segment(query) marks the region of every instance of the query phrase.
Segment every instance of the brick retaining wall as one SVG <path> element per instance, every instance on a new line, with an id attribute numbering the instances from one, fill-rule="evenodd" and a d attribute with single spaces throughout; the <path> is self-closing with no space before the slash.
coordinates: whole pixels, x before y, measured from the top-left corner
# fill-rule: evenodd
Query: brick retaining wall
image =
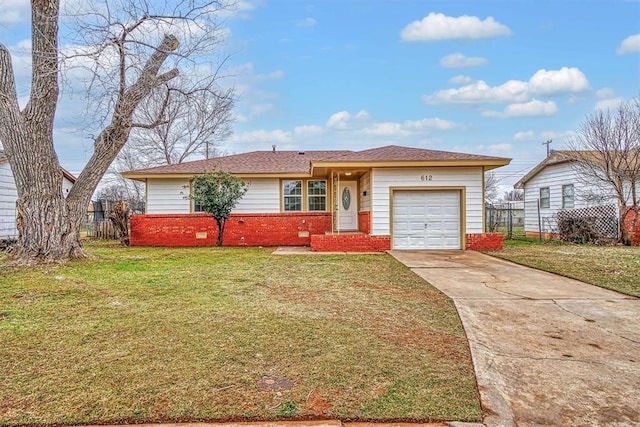
<path id="1" fill-rule="evenodd" d="M 476 233 L 472 234 L 466 234 L 466 249 L 482 251 L 485 250 L 501 250 L 503 247 L 503 233 Z"/>
<path id="2" fill-rule="evenodd" d="M 276 214 L 232 214 L 226 224 L 223 245 L 228 246 L 306 246 L 310 245 L 312 234 L 323 234 L 332 228 L 331 213 L 278 213 Z M 131 246 L 215 246 L 217 238 L 217 224 L 211 215 L 202 213 L 192 214 L 158 214 L 132 215 L 130 227 Z"/>

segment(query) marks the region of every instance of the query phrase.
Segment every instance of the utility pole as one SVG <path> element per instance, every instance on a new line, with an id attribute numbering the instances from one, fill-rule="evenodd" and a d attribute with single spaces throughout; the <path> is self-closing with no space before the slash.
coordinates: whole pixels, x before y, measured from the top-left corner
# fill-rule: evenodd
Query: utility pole
<path id="1" fill-rule="evenodd" d="M 550 154 L 550 145 L 552 142 L 552 140 L 551 139 L 547 140 L 547 141 L 542 143 L 542 145 L 546 145 L 546 154 L 548 158 Z"/>

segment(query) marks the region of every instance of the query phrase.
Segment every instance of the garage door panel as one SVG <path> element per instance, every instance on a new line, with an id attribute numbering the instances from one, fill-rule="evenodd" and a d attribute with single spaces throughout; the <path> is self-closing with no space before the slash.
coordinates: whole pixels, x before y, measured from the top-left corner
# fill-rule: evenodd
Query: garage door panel
<path id="1" fill-rule="evenodd" d="M 398 191 L 393 194 L 393 248 L 398 249 L 460 249 L 461 245 L 460 232 L 460 193 L 456 191 Z"/>

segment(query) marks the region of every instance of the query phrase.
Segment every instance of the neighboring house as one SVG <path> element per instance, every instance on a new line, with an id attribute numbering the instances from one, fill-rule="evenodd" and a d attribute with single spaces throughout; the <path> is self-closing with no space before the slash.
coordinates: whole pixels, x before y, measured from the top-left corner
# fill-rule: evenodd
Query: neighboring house
<path id="1" fill-rule="evenodd" d="M 276 151 L 275 146 L 272 151 L 260 151 L 126 172 L 123 177 L 146 182 L 146 214 L 131 216 L 131 245 L 187 246 L 215 245 L 216 225 L 210 215 L 201 214 L 190 198 L 192 177 L 205 171 L 222 170 L 232 173 L 248 183 L 248 191 L 235 208 L 226 226 L 223 244 L 233 246 L 310 245 L 313 250 L 383 251 L 390 249 L 453 249 L 502 247 L 502 235 L 484 233 L 484 172 L 508 164 L 511 159 L 395 146 L 388 146 L 361 151 Z"/>
<path id="2" fill-rule="evenodd" d="M 585 216 L 598 217 L 602 218 L 601 222 L 614 233 L 617 229 L 618 203 L 614 190 L 590 181 L 580 170 L 577 166 L 574 153 L 570 151 L 553 151 L 550 155 L 537 165 L 515 184 L 515 188 L 524 190 L 525 216 L 525 232 L 528 237 L 558 237 L 558 224 L 557 220 L 559 212 L 566 212 L 571 210 L 577 214 L 584 212 Z"/>
<path id="3" fill-rule="evenodd" d="M 2 150 L 0 150 L 0 240 L 15 238 L 18 233 L 16 227 L 16 211 L 17 191 L 16 186 L 12 172 L 6 156 Z M 76 179 L 73 175 L 62 168 L 63 172 L 62 192 L 66 197 Z"/>

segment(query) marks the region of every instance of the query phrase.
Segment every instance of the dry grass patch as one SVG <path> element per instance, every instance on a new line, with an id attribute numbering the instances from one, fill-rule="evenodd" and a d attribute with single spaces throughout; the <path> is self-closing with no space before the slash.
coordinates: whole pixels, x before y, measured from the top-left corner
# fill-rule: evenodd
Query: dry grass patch
<path id="1" fill-rule="evenodd" d="M 387 255 L 330 256 L 274 256 L 265 248 L 230 249 L 119 248 L 95 244 L 88 249 L 99 258 L 60 266 L 44 266 L 27 270 L 4 268 L 0 274 L 0 425 L 51 424 L 336 417 L 341 419 L 480 420 L 481 414 L 468 347 L 459 319 L 451 301 Z"/>
<path id="2" fill-rule="evenodd" d="M 494 256 L 521 264 L 570 277 L 588 283 L 640 298 L 640 247 L 576 245 L 553 241 L 553 242 L 538 243 L 518 241 L 506 241 L 503 251 L 486 252 Z"/>

